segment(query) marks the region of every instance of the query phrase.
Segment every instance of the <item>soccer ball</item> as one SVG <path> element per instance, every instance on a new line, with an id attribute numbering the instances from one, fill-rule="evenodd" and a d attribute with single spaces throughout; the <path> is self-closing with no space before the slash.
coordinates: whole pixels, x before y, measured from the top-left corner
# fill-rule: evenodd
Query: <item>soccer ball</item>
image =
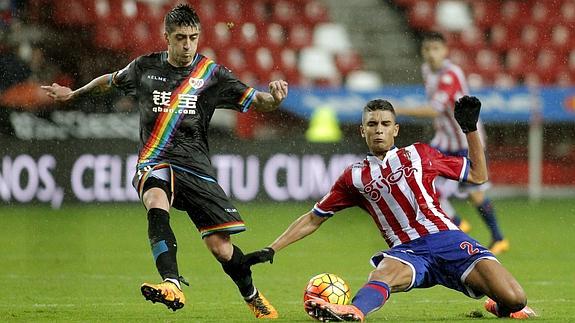
<path id="1" fill-rule="evenodd" d="M 350 300 L 351 294 L 350 288 L 344 280 L 336 275 L 329 273 L 322 273 L 311 278 L 306 287 L 304 293 L 304 302 L 312 298 L 320 298 L 330 303 L 344 305 L 348 304 Z"/>

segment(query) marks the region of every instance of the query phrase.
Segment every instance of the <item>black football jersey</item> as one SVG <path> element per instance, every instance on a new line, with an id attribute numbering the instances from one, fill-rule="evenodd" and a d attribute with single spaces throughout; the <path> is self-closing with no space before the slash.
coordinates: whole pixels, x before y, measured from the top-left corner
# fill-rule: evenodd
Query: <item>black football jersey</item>
<path id="1" fill-rule="evenodd" d="M 256 94 L 256 90 L 239 81 L 227 68 L 200 54 L 196 54 L 192 64 L 186 67 L 175 67 L 167 62 L 167 52 L 160 52 L 144 56 L 140 56 L 123 69 L 114 73 L 112 83 L 126 94 L 136 98 L 140 115 L 140 143 L 138 169 L 165 161 L 202 176 L 216 177 L 209 158 L 209 150 L 207 138 L 209 124 L 215 109 L 224 108 L 243 112 L 247 111 Z"/>

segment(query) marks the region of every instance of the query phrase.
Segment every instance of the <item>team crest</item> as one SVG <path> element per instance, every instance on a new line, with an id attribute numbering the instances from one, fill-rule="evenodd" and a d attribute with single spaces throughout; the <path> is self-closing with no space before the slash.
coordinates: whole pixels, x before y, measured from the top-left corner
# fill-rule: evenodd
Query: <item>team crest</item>
<path id="1" fill-rule="evenodd" d="M 197 89 L 201 88 L 204 84 L 204 80 L 203 79 L 195 78 L 190 78 L 189 80 L 189 84 L 193 87 L 191 88 Z"/>

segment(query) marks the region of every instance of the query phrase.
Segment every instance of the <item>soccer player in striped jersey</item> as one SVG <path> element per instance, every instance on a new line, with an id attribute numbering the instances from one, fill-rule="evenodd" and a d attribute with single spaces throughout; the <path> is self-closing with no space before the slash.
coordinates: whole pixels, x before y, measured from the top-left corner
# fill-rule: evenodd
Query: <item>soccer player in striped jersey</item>
<path id="1" fill-rule="evenodd" d="M 276 109 L 288 94 L 288 87 L 285 81 L 280 80 L 269 83 L 269 92 L 258 91 L 242 83 L 225 67 L 198 53 L 197 48 L 202 28 L 198 17 L 193 8 L 187 5 L 178 5 L 166 14 L 164 21 L 167 51 L 155 53 L 137 58 L 122 70 L 96 78 L 83 87 L 75 90 L 55 84 L 43 87 L 49 96 L 58 101 L 67 101 L 82 95 L 103 92 L 114 87 L 137 99 L 140 116 L 140 144 L 139 157 L 134 184 L 147 211 L 149 239 L 155 264 L 164 282 L 157 284 L 144 283 L 140 289 L 146 299 L 163 303 L 174 311 L 184 306 L 185 298 L 180 285 L 183 280 L 179 273 L 176 259 L 177 243 L 169 222 L 170 207 L 186 211 L 200 233 L 207 247 L 221 264 L 224 270 L 235 283 L 244 299 L 257 318 L 277 318 L 276 310 L 253 285 L 250 267 L 246 265 L 241 249 L 232 244 L 230 235 L 244 231 L 245 227 L 239 214 L 215 179 L 215 174 L 210 162 L 207 137 L 209 124 L 215 109 L 231 109 L 244 112 L 251 108 L 260 111 L 270 111 Z"/>
<path id="2" fill-rule="evenodd" d="M 500 264 L 491 252 L 459 229 L 447 216 L 440 205 L 433 183 L 438 175 L 458 181 L 480 184 L 488 180 L 483 147 L 477 128 L 480 106 L 479 100 L 474 97 L 464 96 L 456 102 L 454 116 L 464 133 L 469 149 L 468 156 L 447 156 L 426 144 L 418 143 L 402 148 L 395 147 L 394 142 L 399 130 L 393 106 L 386 100 L 372 100 L 364 108 L 360 131 L 370 151 L 365 159 L 346 168 L 327 194 L 317 203 L 311 211 L 297 219 L 270 246 L 246 255 L 249 265 L 272 261 L 276 252 L 316 231 L 326 220 L 342 209 L 358 206 L 370 215 L 390 248 L 376 253 L 370 260 L 375 269 L 369 274 L 369 281 L 357 292 L 350 305 L 331 304 L 320 299 L 311 300 L 305 303 L 309 314 L 320 320 L 339 321 L 363 321 L 366 315 L 382 307 L 392 293 L 408 291 L 414 288 L 425 288 L 440 285 L 456 290 L 472 298 L 479 298 L 487 294 L 486 309 L 499 317 L 527 318 L 536 314 L 526 305 L 527 300 L 523 289 L 511 274 Z"/>
<path id="3" fill-rule="evenodd" d="M 430 145 L 446 155 L 453 156 L 466 156 L 468 148 L 464 133 L 460 130 L 453 115 L 454 104 L 457 99 L 469 93 L 466 78 L 461 68 L 451 62 L 448 58 L 448 48 L 445 39 L 442 34 L 435 32 L 424 34 L 421 51 L 424 61 L 422 72 L 427 96 L 429 100 L 429 105 L 409 109 L 403 108 L 397 109 L 398 115 L 433 118 L 435 133 Z M 469 224 L 465 219 L 461 219 L 449 201 L 449 197 L 468 198 L 476 208 L 478 212 L 490 231 L 491 237 L 490 249 L 495 255 L 509 250 L 509 243 L 500 230 L 492 202 L 485 196 L 485 192 L 490 186 L 489 182 L 480 185 L 460 184 L 455 181 L 439 177 L 436 183 L 437 188 L 441 195 L 440 200 L 444 209 L 451 218 L 463 231 L 468 232 L 471 228 Z M 484 141 L 484 132 L 482 122 L 478 121 L 478 130 L 482 140 Z"/>

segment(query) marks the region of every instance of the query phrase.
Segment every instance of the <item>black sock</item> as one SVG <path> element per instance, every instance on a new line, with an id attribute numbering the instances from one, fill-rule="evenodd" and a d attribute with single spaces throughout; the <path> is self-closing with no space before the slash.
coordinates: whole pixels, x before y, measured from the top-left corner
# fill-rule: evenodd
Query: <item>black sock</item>
<path id="1" fill-rule="evenodd" d="M 490 200 L 486 198 L 481 205 L 477 207 L 478 212 L 479 212 L 487 226 L 490 232 L 493 241 L 498 241 L 503 239 L 503 236 L 498 226 L 496 217 L 495 212 Z"/>
<path id="2" fill-rule="evenodd" d="M 153 208 L 148 211 L 148 234 L 151 247 L 156 266 L 159 273 L 163 279 L 169 278 L 178 279 L 179 275 L 176 258 L 177 248 L 176 238 L 169 224 L 169 213 L 163 209 Z"/>
<path id="3" fill-rule="evenodd" d="M 253 284 L 250 267 L 244 264 L 243 257 L 244 259 L 244 255 L 240 248 L 234 245 L 233 248 L 233 253 L 231 259 L 228 261 L 219 261 L 222 265 L 224 272 L 229 275 L 234 282 L 237 286 L 242 296 L 247 299 L 255 294 L 255 288 Z"/>

